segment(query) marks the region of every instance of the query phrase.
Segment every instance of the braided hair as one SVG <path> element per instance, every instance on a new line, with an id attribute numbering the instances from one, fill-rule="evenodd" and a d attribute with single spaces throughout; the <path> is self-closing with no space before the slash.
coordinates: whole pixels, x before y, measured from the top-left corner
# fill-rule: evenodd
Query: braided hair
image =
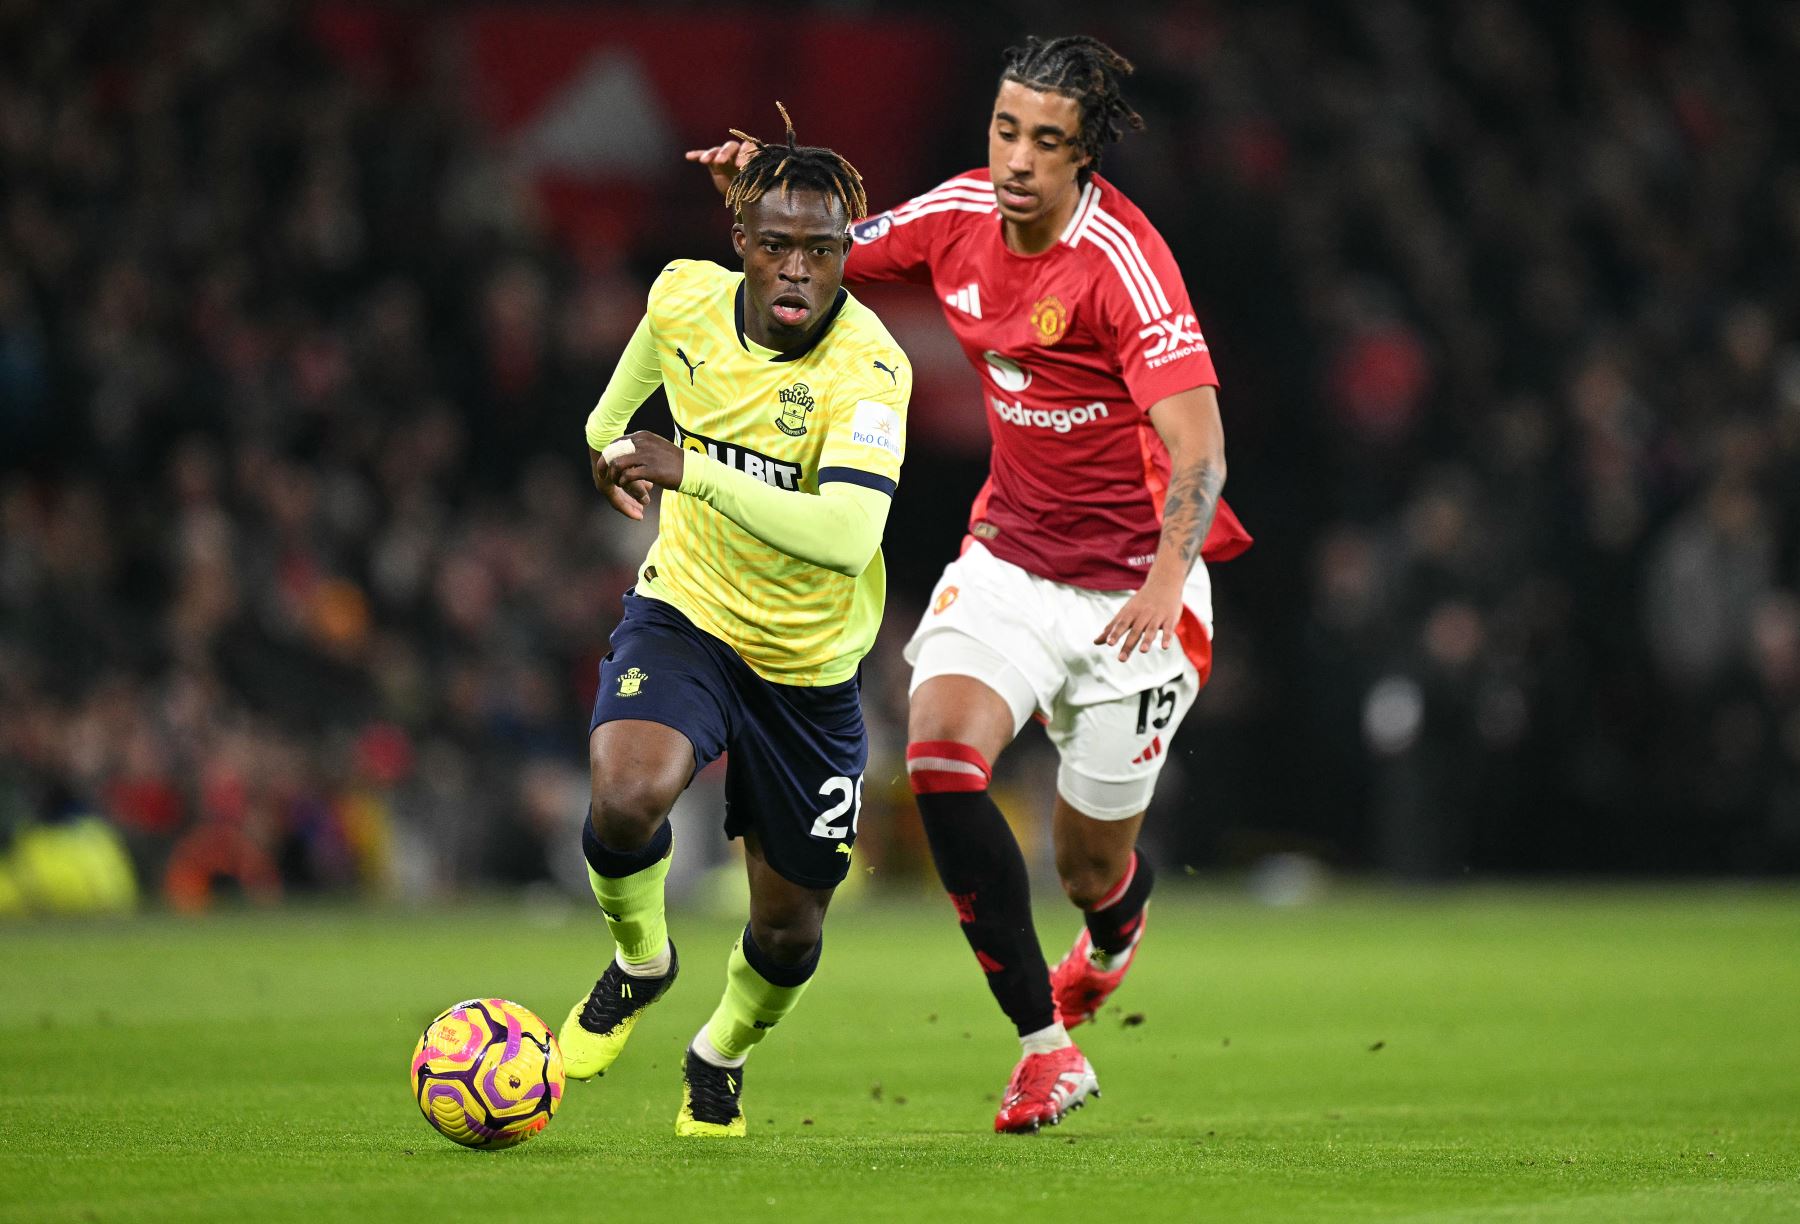
<path id="1" fill-rule="evenodd" d="M 1045 40 L 1029 35 L 1024 44 L 1006 50 L 1000 82 L 1012 81 L 1033 90 L 1058 93 L 1073 99 L 1079 104 L 1080 127 L 1072 142 L 1089 159 L 1077 175 L 1084 185 L 1099 166 L 1104 146 L 1120 139 L 1126 129 L 1143 130 L 1144 120 L 1125 100 L 1121 91 L 1122 81 L 1134 71 L 1133 64 L 1104 43 L 1090 36 L 1076 35 Z"/>
<path id="2" fill-rule="evenodd" d="M 730 129 L 731 135 L 755 147 L 755 153 L 726 187 L 725 204 L 736 216 L 774 187 L 814 189 L 841 200 L 852 223 L 865 217 L 869 209 L 861 175 L 849 162 L 828 147 L 798 146 L 794 126 L 783 104 L 776 102 L 785 127 L 785 143 L 768 143 L 736 129 Z"/>

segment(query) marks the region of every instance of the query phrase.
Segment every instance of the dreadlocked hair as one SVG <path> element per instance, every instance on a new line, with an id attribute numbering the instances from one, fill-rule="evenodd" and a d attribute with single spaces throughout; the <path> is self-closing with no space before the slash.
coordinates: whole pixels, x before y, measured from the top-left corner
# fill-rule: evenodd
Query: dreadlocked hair
<path id="1" fill-rule="evenodd" d="M 1000 82 L 1012 81 L 1034 90 L 1063 94 L 1077 101 L 1080 109 L 1080 128 L 1072 143 L 1089 158 L 1077 175 L 1085 184 L 1099 166 L 1104 146 L 1120 139 L 1126 129 L 1143 130 L 1144 120 L 1125 100 L 1121 91 L 1122 80 L 1134 72 L 1133 64 L 1095 37 L 1076 35 L 1045 40 L 1029 35 L 1023 45 L 1007 49 Z"/>
<path id="2" fill-rule="evenodd" d="M 778 187 L 788 190 L 799 188 L 813 189 L 838 198 L 844 205 L 851 223 L 866 217 L 868 209 L 862 176 L 847 160 L 829 148 L 797 145 L 794 126 L 783 104 L 776 103 L 785 127 L 785 143 L 769 143 L 732 128 L 731 135 L 755 147 L 755 153 L 732 180 L 726 191 L 725 204 L 735 214 L 740 214 L 745 206 L 761 198 L 768 190 Z"/>

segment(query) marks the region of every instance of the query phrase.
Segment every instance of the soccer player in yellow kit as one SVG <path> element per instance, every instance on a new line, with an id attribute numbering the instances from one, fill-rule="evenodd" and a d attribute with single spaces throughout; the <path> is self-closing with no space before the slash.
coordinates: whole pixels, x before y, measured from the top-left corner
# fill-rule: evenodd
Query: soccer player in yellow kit
<path id="1" fill-rule="evenodd" d="M 672 842 L 667 813 L 698 769 L 728 751 L 726 835 L 744 838 L 750 886 L 750 919 L 728 960 L 725 996 L 688 1048 L 678 1135 L 743 1136 L 742 1067 L 751 1048 L 794 1007 L 818 965 L 825 909 L 850 866 L 867 752 L 856 669 L 875 639 L 886 591 L 879 545 L 903 456 L 911 367 L 880 321 L 841 287 L 851 224 L 867 213 L 857 171 L 829 149 L 798 146 L 789 121 L 785 143 L 759 145 L 727 196 L 742 273 L 707 262 L 676 261 L 656 279 L 642 320 L 586 426 L 595 483 L 619 511 L 639 520 L 651 486 L 665 489 L 660 525 L 602 666 L 590 732 L 591 810 L 582 835 L 591 884 L 618 948 L 590 994 L 574 1006 L 559 1036 L 569 1076 L 599 1076 L 619 1055 L 639 1014 L 675 981 L 678 964 L 665 922 L 663 894 Z M 624 430 L 636 409 L 659 384 L 666 389 L 678 439 Z"/>

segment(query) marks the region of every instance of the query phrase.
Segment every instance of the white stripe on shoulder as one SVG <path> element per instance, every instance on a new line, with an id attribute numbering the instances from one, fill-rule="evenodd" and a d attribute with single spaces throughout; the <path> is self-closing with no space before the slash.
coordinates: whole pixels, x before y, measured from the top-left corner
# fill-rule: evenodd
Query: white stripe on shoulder
<path id="1" fill-rule="evenodd" d="M 1083 188 L 1077 206 L 1059 240 L 1072 246 L 1078 242 L 1081 228 L 1091 210 L 1096 206 L 1101 191 L 1091 179 Z"/>
<path id="2" fill-rule="evenodd" d="M 1097 228 L 1108 229 L 1122 242 L 1124 251 L 1130 261 L 1139 271 L 1152 293 L 1148 295 L 1151 302 L 1158 307 L 1160 315 L 1170 313 L 1171 305 L 1158 280 L 1135 237 L 1119 220 L 1103 209 L 1096 208 L 1091 224 Z"/>
<path id="3" fill-rule="evenodd" d="M 892 215 L 897 221 L 902 221 L 943 204 L 962 204 L 991 207 L 996 203 L 993 194 L 990 190 L 980 195 L 970 194 L 949 194 L 914 200 L 893 210 Z"/>
<path id="4" fill-rule="evenodd" d="M 965 187 L 946 188 L 933 191 L 911 199 L 896 207 L 893 211 L 898 212 L 947 199 L 968 199 L 993 198 L 995 194 L 991 186 L 971 184 Z"/>
<path id="5" fill-rule="evenodd" d="M 892 211 L 896 214 L 941 200 L 953 198 L 986 199 L 991 200 L 995 197 L 991 184 L 968 180 L 952 180 L 895 207 Z"/>
<path id="6" fill-rule="evenodd" d="M 1147 307 L 1144 294 L 1134 277 L 1114 238 L 1108 232 L 1090 227 L 1084 234 L 1095 247 L 1103 252 L 1112 263 L 1140 316 L 1140 321 L 1148 324 L 1153 316 Z"/>
<path id="7" fill-rule="evenodd" d="M 1152 316 L 1157 314 L 1155 294 L 1149 285 L 1142 269 L 1132 257 L 1121 239 L 1110 229 L 1091 221 L 1087 233 L 1088 238 L 1108 251 L 1122 277 L 1131 288 L 1142 309 Z"/>
<path id="8" fill-rule="evenodd" d="M 908 224 L 930 214 L 952 211 L 986 214 L 995 211 L 996 206 L 991 199 L 984 203 L 960 200 L 947 200 L 930 204 L 903 215 L 897 211 L 893 216 L 893 224 L 897 226 Z"/>

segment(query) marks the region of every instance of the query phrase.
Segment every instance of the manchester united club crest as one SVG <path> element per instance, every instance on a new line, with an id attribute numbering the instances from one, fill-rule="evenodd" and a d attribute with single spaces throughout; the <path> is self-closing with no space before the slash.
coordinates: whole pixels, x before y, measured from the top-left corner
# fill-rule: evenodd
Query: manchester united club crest
<path id="1" fill-rule="evenodd" d="M 1034 331 L 1036 340 L 1042 345 L 1052 345 L 1058 342 L 1067 331 L 1069 320 L 1068 310 L 1058 296 L 1050 295 L 1041 299 L 1033 306 L 1029 319 Z"/>
<path id="2" fill-rule="evenodd" d="M 648 677 L 647 673 L 634 666 L 619 676 L 617 695 L 621 697 L 631 697 L 639 695 L 643 683 Z"/>
<path id="3" fill-rule="evenodd" d="M 775 422 L 778 428 L 787 435 L 797 437 L 806 433 L 806 416 L 815 406 L 815 401 L 806 383 L 797 383 L 790 387 L 780 389 L 778 395 L 781 407 Z"/>

